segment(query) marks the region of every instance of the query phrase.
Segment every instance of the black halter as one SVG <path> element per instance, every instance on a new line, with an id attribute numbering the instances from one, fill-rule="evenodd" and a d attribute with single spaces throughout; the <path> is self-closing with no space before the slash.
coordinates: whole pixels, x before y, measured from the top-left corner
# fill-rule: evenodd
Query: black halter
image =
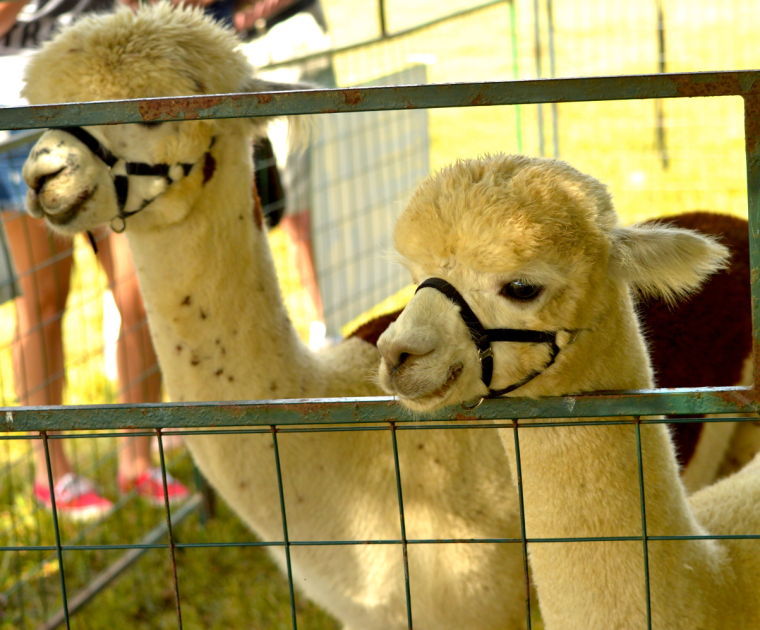
<path id="1" fill-rule="evenodd" d="M 557 332 L 502 328 L 492 329 L 486 329 L 472 310 L 463 297 L 453 285 L 440 278 L 433 277 L 425 280 L 417 287 L 416 291 L 429 287 L 436 289 L 459 307 L 461 317 L 467 327 L 471 337 L 477 348 L 481 365 L 481 379 L 489 391 L 488 397 L 498 397 L 513 391 L 524 385 L 538 376 L 553 365 L 560 351 L 556 341 Z M 545 343 L 550 345 L 550 358 L 541 369 L 533 371 L 521 380 L 506 387 L 494 390 L 490 386 L 493 374 L 493 353 L 492 342 Z"/>
<path id="2" fill-rule="evenodd" d="M 117 202 L 118 214 L 111 220 L 111 229 L 115 232 L 123 232 L 126 228 L 126 219 L 140 212 L 167 190 L 165 190 L 149 199 L 143 200 L 137 209 L 130 211 L 125 210 L 129 189 L 129 176 L 148 176 L 161 177 L 165 179 L 167 187 L 185 177 L 189 174 L 195 164 L 179 162 L 174 165 L 166 163 L 151 164 L 142 162 L 129 162 L 117 157 L 91 134 L 82 127 L 61 127 L 55 129 L 68 133 L 77 139 L 112 170 L 118 162 L 124 161 L 125 174 L 112 174 L 115 194 Z M 172 175 L 173 166 L 178 166 L 181 174 L 176 175 Z M 214 142 L 214 137 L 204 157 L 208 154 Z"/>

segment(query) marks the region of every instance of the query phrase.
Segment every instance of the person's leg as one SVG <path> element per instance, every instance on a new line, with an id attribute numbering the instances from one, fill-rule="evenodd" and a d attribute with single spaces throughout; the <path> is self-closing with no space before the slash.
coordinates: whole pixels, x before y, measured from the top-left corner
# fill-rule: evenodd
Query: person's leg
<path id="1" fill-rule="evenodd" d="M 117 343 L 117 354 L 119 383 L 118 402 L 125 403 L 159 402 L 161 393 L 161 378 L 151 340 L 137 278 L 127 240 L 124 234 L 98 235 L 98 257 L 107 275 L 117 308 L 121 316 L 120 334 Z M 119 450 L 119 477 L 127 479 L 137 478 L 149 468 L 151 463 L 150 446 L 150 437 L 139 436 L 122 440 Z"/>
<path id="2" fill-rule="evenodd" d="M 11 253 L 18 276 L 22 294 L 16 298 L 17 326 L 12 348 L 15 379 L 15 392 L 21 405 L 61 405 L 65 378 L 62 333 L 62 318 L 70 285 L 70 276 L 72 267 L 71 242 L 52 234 L 42 222 L 19 213 L 7 211 L 1 213 Z M 73 470 L 65 455 L 62 440 L 49 440 L 49 451 L 54 481 Z M 35 441 L 35 482 L 47 484 L 46 458 L 41 443 Z"/>
<path id="3" fill-rule="evenodd" d="M 324 319 L 323 305 L 315 268 L 311 234 L 311 214 L 309 209 L 285 215 L 280 222 L 280 226 L 290 239 L 294 246 L 295 252 L 295 260 L 301 281 L 311 300 L 315 316 L 320 320 Z"/>
<path id="4" fill-rule="evenodd" d="M 161 377 L 157 359 L 150 337 L 147 319 L 131 254 L 126 237 L 122 234 L 112 234 L 99 240 L 99 258 L 107 274 L 116 305 L 121 315 L 121 326 L 117 350 L 119 382 L 119 403 L 157 402 L 161 400 Z M 147 436 L 136 436 L 120 440 L 118 478 L 122 491 L 134 490 L 157 505 L 163 505 L 163 483 L 158 469 L 152 467 L 151 456 L 151 438 Z M 187 488 L 167 474 L 168 493 L 171 502 L 187 497 Z"/>

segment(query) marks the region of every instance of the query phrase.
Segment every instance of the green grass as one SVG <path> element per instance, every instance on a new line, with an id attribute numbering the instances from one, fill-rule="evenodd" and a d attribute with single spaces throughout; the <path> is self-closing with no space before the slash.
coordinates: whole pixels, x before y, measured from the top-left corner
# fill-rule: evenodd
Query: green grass
<path id="1" fill-rule="evenodd" d="M 746 215 L 746 194 L 741 105 L 737 98 L 671 100 L 663 103 L 670 165 L 664 168 L 655 145 L 655 105 L 652 101 L 566 104 L 558 106 L 560 156 L 609 184 L 624 222 L 700 208 Z M 259 548 L 184 549 L 177 556 L 184 628 L 290 628 L 287 583 Z M 360 83 L 426 59 L 431 82 L 513 79 L 509 7 L 505 4 L 420 33 L 337 57 L 335 67 L 341 84 Z M 653 3 L 608 3 L 601 0 L 555 3 L 557 74 L 563 76 L 654 72 L 656 64 Z M 759 60 L 753 29 L 760 7 L 738 0 L 715 3 L 676 0 L 666 3 L 669 71 L 756 68 Z M 65 403 L 114 403 L 115 384 L 105 377 L 101 328 L 104 278 L 82 240 L 76 247 L 77 270 L 64 325 L 68 352 Z M 537 106 L 519 108 L 520 135 L 515 106 L 436 110 L 430 111 L 431 165 L 433 171 L 457 159 L 500 151 L 538 154 Z M 152 550 L 73 619 L 73 629 L 177 628 L 172 581 L 167 550 Z M 34 627 L 60 607 L 59 573 L 54 554 L 29 552 L 0 552 L 0 599 L 0 630 Z M 52 544 L 50 517 L 30 502 L 29 441 L 0 439 L 0 545 Z M 85 531 L 65 525 L 63 539 L 126 544 L 140 539 L 163 515 L 131 499 L 114 517 Z M 337 46 L 373 36 L 377 21 L 374 1 L 323 0 Z M 252 540 L 251 533 L 221 504 L 215 517 L 204 521 L 196 514 L 177 527 L 177 539 L 198 542 Z M 76 440 L 78 463 L 114 498 L 115 440 Z M 284 237 L 277 232 L 271 236 L 280 276 L 295 324 L 303 334 L 312 315 L 294 273 Z M 431 0 L 389 0 L 387 12 L 392 31 L 471 4 L 470 0 L 442 3 Z M 123 551 L 67 553 L 65 567 L 71 594 Z M 15 404 L 10 350 L 14 318 L 13 305 L 0 306 L 0 394 L 3 404 Z M 519 77 L 534 77 L 531 0 L 516 0 Z M 336 628 L 334 621 L 298 597 L 299 628 L 322 630 Z M 193 477 L 188 455 L 173 454 L 170 469 L 186 481 Z M 407 299 L 408 290 L 379 308 L 390 309 Z M 547 151 L 551 151 L 551 126 L 546 124 Z"/>

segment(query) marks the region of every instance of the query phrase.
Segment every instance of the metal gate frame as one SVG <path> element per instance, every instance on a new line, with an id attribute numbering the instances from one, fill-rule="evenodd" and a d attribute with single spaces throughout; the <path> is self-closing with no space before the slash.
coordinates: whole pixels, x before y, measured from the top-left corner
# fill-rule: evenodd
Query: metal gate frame
<path id="1" fill-rule="evenodd" d="M 301 545 L 364 544 L 368 541 L 298 541 L 289 539 L 277 444 L 279 432 L 388 430 L 393 451 L 401 530 L 400 539 L 370 542 L 399 545 L 403 554 L 408 628 L 414 628 L 406 550 L 409 544 L 495 542 L 522 544 L 526 575 L 526 593 L 529 593 L 526 550 L 528 543 L 619 540 L 638 541 L 642 544 L 648 614 L 650 605 L 648 570 L 648 541 L 696 539 L 760 539 L 760 533 L 728 536 L 649 536 L 647 529 L 641 454 L 640 425 L 669 422 L 743 422 L 756 420 L 732 415 L 760 412 L 758 337 L 760 333 L 760 209 L 760 70 L 448 84 L 199 96 L 48 105 L 0 109 L 0 129 L 26 129 L 62 126 L 369 111 L 380 110 L 622 100 L 733 96 L 743 97 L 747 173 L 755 382 L 753 386 L 639 391 L 549 398 L 538 400 L 515 398 L 486 401 L 475 410 L 453 409 L 424 418 L 406 413 L 389 397 L 228 402 L 0 408 L 0 432 L 37 432 L 47 450 L 48 441 L 59 437 L 47 433 L 61 429 L 89 431 L 130 427 L 160 438 L 166 428 L 177 434 L 188 427 L 207 434 L 252 432 L 271 433 L 278 475 L 283 531 L 283 541 L 239 544 L 243 546 L 277 546 L 285 548 L 293 629 L 297 628 L 293 579 L 290 567 L 290 548 Z M 550 426 L 586 426 L 602 424 L 628 424 L 635 428 L 638 459 L 642 530 L 641 536 L 549 539 L 526 538 L 519 460 L 519 431 Z M 413 540 L 405 536 L 403 499 L 396 436 L 400 430 L 475 428 L 514 428 L 521 516 L 521 538 L 511 539 L 463 540 Z M 58 553 L 65 624 L 70 626 L 62 553 L 95 546 L 62 545 L 54 512 L 56 545 L 0 547 L 0 551 L 54 551 Z M 118 545 L 97 547 L 108 549 L 167 549 L 173 559 L 176 548 L 199 546 L 175 542 L 171 528 L 172 514 L 166 505 L 169 544 Z M 733 417 L 710 418 L 646 419 L 642 417 L 664 414 L 693 415 L 727 414 Z M 178 626 L 182 628 L 181 597 L 173 563 Z M 521 424 L 521 419 L 582 418 L 586 420 Z M 531 628 L 530 599 L 526 594 L 526 619 Z M 1 439 L 30 439 L 28 435 L 10 435 Z M 101 432 L 80 437 L 109 435 Z M 651 613 L 646 624 L 651 629 Z"/>

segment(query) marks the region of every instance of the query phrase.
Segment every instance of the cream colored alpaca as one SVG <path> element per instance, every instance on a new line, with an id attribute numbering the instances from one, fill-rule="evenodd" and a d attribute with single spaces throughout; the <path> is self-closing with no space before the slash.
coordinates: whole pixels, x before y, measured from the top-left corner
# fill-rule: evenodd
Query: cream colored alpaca
<path id="1" fill-rule="evenodd" d="M 64 234 L 110 224 L 127 229 L 166 386 L 173 401 L 228 400 L 379 394 L 375 381 L 379 356 L 374 346 L 354 337 L 326 353 L 312 354 L 298 340 L 282 303 L 260 214 L 254 211 L 250 146 L 257 124 L 249 120 L 210 120 L 149 126 L 133 124 L 86 128 L 88 132 L 119 159 L 111 170 L 84 143 L 88 137 L 61 130 L 48 130 L 33 149 L 25 167 L 30 211 Z M 236 39 L 197 12 L 156 5 L 134 15 L 125 9 L 112 16 L 83 19 L 44 48 L 28 67 L 26 97 L 34 103 L 259 90 L 269 87 L 251 80 L 251 68 L 235 49 Z M 399 540 L 400 530 L 390 435 L 387 431 L 279 434 L 290 540 Z M 502 447 L 482 431 L 449 431 L 399 432 L 407 534 L 411 539 L 516 537 L 515 492 L 494 471 L 507 467 Z M 409 546 L 412 611 L 416 629 L 514 629 L 523 627 L 523 582 L 519 544 L 413 544 Z M 393 630 L 407 627 L 401 545 L 357 545 L 293 547 L 295 585 L 353 630 Z M 262 539 L 279 541 L 283 537 L 271 435 L 203 436 L 186 437 L 192 456 L 211 484 Z M 130 176 L 128 195 L 120 211 L 114 192 L 113 175 L 126 172 L 125 161 L 168 164 L 171 181 L 159 176 Z"/>
<path id="2" fill-rule="evenodd" d="M 667 226 L 619 227 L 607 190 L 598 182 L 559 161 L 512 156 L 460 162 L 422 184 L 397 223 L 396 244 L 417 283 L 438 276 L 458 290 L 485 327 L 541 332 L 533 341 L 494 342 L 493 390 L 517 386 L 510 394 L 530 397 L 652 387 L 651 368 L 632 303 L 631 290 L 675 298 L 696 288 L 707 275 L 724 264 L 726 248 L 696 233 Z M 602 427 L 525 428 L 518 431 L 528 538 L 640 536 L 642 532 L 634 427 L 613 425 Z M 648 542 L 653 628 L 660 630 L 717 630 L 760 628 L 760 540 L 685 540 Z M 529 544 L 530 564 L 547 630 L 630 630 L 646 628 L 644 564 L 641 541 Z M 481 362 L 457 304 L 432 285 L 419 290 L 399 318 L 380 339 L 382 385 L 408 407 L 419 412 L 478 399 L 489 391 L 481 380 Z M 686 498 L 666 426 L 641 425 L 648 535 L 760 534 L 760 455 L 739 473 Z M 514 431 L 503 429 L 500 435 L 514 469 Z"/>

